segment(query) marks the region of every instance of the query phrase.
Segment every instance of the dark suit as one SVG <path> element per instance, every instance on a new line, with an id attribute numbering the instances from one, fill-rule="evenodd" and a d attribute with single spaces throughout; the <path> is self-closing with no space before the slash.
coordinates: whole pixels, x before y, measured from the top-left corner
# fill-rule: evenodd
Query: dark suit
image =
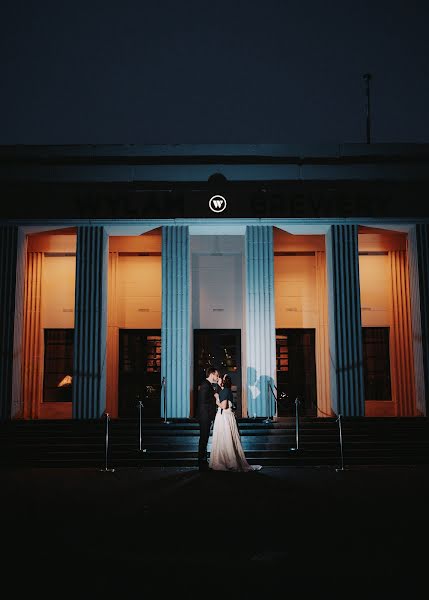
<path id="1" fill-rule="evenodd" d="M 198 409 L 197 416 L 200 426 L 200 434 L 198 452 L 198 462 L 200 466 L 207 463 L 207 447 L 210 431 L 211 423 L 215 417 L 217 408 L 215 396 L 215 390 L 212 384 L 206 379 L 201 383 L 198 395 Z"/>

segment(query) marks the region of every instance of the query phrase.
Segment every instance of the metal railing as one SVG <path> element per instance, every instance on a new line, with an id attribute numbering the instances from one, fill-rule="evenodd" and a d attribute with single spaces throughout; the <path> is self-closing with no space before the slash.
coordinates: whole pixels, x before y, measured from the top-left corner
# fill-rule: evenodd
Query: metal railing
<path id="1" fill-rule="evenodd" d="M 295 406 L 295 447 L 291 447 L 290 451 L 296 452 L 300 450 L 300 413 L 299 408 L 301 401 L 297 395 L 294 402 Z M 116 469 L 109 467 L 109 433 L 110 415 L 106 411 L 105 415 L 105 466 L 99 471 L 106 472 L 114 472 Z M 344 460 L 343 442 L 342 415 L 338 414 L 336 421 L 338 424 L 338 429 L 340 453 L 340 466 L 336 468 L 336 471 L 345 471 Z M 139 411 L 139 446 L 137 450 L 144 453 L 148 450 L 142 447 L 142 410 L 144 406 L 140 399 L 138 394 L 137 396 L 138 402 L 137 406 Z M 165 377 L 163 377 L 161 385 L 164 393 L 164 423 L 171 423 L 167 419 L 166 392 L 165 391 Z M 275 415 L 278 416 L 278 399 L 271 384 L 268 384 L 269 389 L 275 400 Z M 272 423 L 273 419 L 268 416 L 264 423 Z M 281 396 L 283 400 L 288 397 L 286 393 L 282 391 Z M 274 385 L 276 392 L 278 391 L 276 386 Z"/>
<path id="2" fill-rule="evenodd" d="M 294 402 L 295 404 L 295 434 L 296 446 L 290 448 L 290 451 L 299 451 L 299 437 L 300 433 L 299 412 L 299 406 L 301 402 L 299 398 L 300 397 L 296 397 Z M 275 401 L 275 413 L 276 419 L 278 416 L 278 406 L 279 402 L 277 397 L 278 391 L 277 387 L 274 384 L 275 392 L 271 383 L 268 383 L 269 390 L 271 393 Z M 281 392 L 280 395 L 281 400 L 285 400 L 288 396 L 286 392 Z M 262 421 L 265 423 L 272 423 L 273 419 L 268 416 L 266 420 Z"/>
<path id="3" fill-rule="evenodd" d="M 270 416 L 271 412 L 270 391 L 272 393 L 271 394 L 274 398 L 275 402 L 275 416 L 277 416 L 277 398 L 270 383 L 268 381 L 268 393 L 266 397 L 267 399 L 266 403 L 267 413 L 267 418 L 262 422 L 269 424 L 273 422 L 274 420 L 273 416 Z"/>
<path id="4" fill-rule="evenodd" d="M 336 423 L 338 423 L 339 444 L 340 450 L 340 460 L 341 466 L 336 468 L 336 472 L 347 470 L 344 466 L 343 438 L 342 423 L 341 418 L 342 420 L 342 416 L 339 412 L 338 416 L 332 409 L 332 413 L 327 413 L 320 409 L 313 400 L 312 405 L 316 408 L 316 412 L 321 414 L 327 417 L 331 417 L 336 416 Z"/>

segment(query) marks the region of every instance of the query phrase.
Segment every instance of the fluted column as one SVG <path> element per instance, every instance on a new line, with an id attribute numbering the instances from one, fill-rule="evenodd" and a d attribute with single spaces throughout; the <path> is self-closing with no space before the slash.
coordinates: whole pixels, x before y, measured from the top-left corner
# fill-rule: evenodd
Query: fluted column
<path id="1" fill-rule="evenodd" d="M 417 410 L 425 416 L 429 416 L 429 224 L 417 224 L 410 232 L 408 236 L 408 247 L 410 282 L 410 293 L 412 326 L 416 399 Z"/>
<path id="2" fill-rule="evenodd" d="M 358 252 L 358 236 L 357 225 L 331 225 L 326 237 L 329 328 L 330 378 L 332 406 L 335 413 L 345 416 L 364 416 L 364 408 L 363 359 L 360 290 Z"/>
<path id="3" fill-rule="evenodd" d="M 25 287 L 24 329 L 23 389 L 24 411 L 24 418 L 34 419 L 38 418 L 38 412 L 41 400 L 43 388 L 43 349 L 41 319 L 41 293 L 43 258 L 43 252 L 28 252 L 27 257 L 27 263 Z"/>
<path id="4" fill-rule="evenodd" d="M 409 281 L 406 255 L 405 251 L 389 251 L 391 271 L 392 293 L 392 314 L 391 343 L 392 386 L 397 408 L 397 416 L 409 416 L 415 414 L 415 405 L 414 398 L 415 394 L 414 375 L 414 362 L 412 344 L 412 340 Z"/>
<path id="5" fill-rule="evenodd" d="M 316 278 L 318 319 L 316 335 L 316 368 L 317 390 L 317 400 L 318 416 L 323 417 L 332 416 L 330 390 L 330 371 L 329 348 L 328 309 L 328 305 L 326 275 L 326 252 L 316 252 Z"/>
<path id="6" fill-rule="evenodd" d="M 165 377 L 166 387 L 167 418 L 188 418 L 190 413 L 190 357 L 191 353 L 190 342 L 190 255 L 189 232 L 188 226 L 174 225 L 163 226 L 162 235 L 162 303 L 161 376 Z M 164 418 L 164 404 L 162 400 L 161 405 L 161 413 Z"/>
<path id="7" fill-rule="evenodd" d="M 246 245 L 245 249 L 246 271 L 246 349 L 247 371 L 246 383 L 247 387 L 247 412 L 249 417 L 258 416 L 273 416 L 275 411 L 274 400 L 269 388 L 269 384 L 273 385 L 276 381 L 276 346 L 274 300 L 274 271 L 273 230 L 272 226 L 258 225 L 246 227 Z"/>
<path id="8" fill-rule="evenodd" d="M 5 420 L 22 415 L 22 391 L 21 370 L 23 311 L 25 255 L 25 236 L 18 226 L 5 225 L 0 227 L 0 420 Z"/>
<path id="9" fill-rule="evenodd" d="M 108 311 L 107 334 L 107 371 L 106 410 L 114 417 L 118 417 L 118 380 L 119 358 L 119 339 L 118 316 L 117 305 L 118 299 L 117 284 L 118 262 L 118 252 L 109 252 L 108 273 Z"/>
<path id="10" fill-rule="evenodd" d="M 106 353 L 107 347 L 106 338 L 107 314 L 106 310 L 107 296 L 107 270 L 108 238 L 103 226 L 80 226 L 77 230 L 76 275 L 75 308 L 73 387 L 73 418 L 82 419 L 100 418 L 105 410 L 106 394 Z"/>

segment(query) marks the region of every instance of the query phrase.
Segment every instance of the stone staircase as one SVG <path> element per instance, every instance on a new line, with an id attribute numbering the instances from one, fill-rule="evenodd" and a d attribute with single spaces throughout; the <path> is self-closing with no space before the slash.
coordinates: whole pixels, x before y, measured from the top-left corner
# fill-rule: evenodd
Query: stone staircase
<path id="1" fill-rule="evenodd" d="M 140 428 L 138 420 L 109 420 L 109 440 L 106 462 L 106 423 L 104 419 L 91 421 L 65 420 L 23 420 L 0 423 L 0 467 L 106 467 L 196 467 L 199 426 L 194 419 L 184 419 L 166 423 L 159 419 L 142 421 L 141 448 L 146 451 L 140 451 Z M 307 418 L 301 418 L 299 426 L 298 450 L 294 418 L 267 423 L 262 419 L 237 419 L 245 454 L 250 463 L 267 466 L 368 465 L 406 465 L 429 464 L 429 419 L 421 417 L 384 418 L 352 417 L 341 419 L 342 459 L 338 421 L 334 418 Z"/>

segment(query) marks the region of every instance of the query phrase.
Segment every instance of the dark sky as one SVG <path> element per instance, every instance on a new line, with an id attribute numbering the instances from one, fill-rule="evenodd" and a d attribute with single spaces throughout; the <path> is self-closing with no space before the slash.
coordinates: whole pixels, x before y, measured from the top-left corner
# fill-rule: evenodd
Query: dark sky
<path id="1" fill-rule="evenodd" d="M 364 73 L 371 72 L 372 142 L 429 142 L 429 1 L 325 0 L 260 0 L 159 0 L 119 1 L 3 0 L 0 10 L 1 93 L 0 98 L 0 144 L 58 144 L 275 143 L 319 143 L 366 142 Z"/>

